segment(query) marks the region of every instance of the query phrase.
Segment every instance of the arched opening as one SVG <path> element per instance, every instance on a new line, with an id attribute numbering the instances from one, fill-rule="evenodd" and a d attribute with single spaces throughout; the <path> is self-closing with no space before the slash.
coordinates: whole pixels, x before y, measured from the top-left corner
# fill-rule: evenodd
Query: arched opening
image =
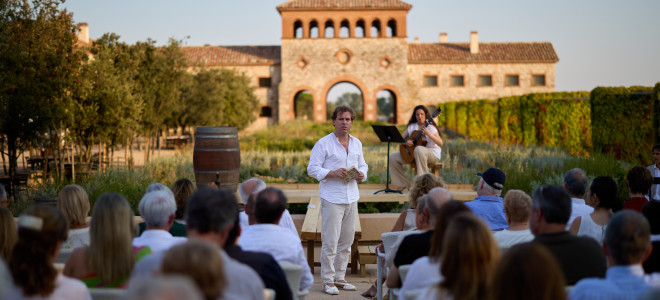
<path id="1" fill-rule="evenodd" d="M 388 90 L 381 90 L 376 94 L 377 114 L 377 120 L 383 122 L 392 123 L 396 124 L 397 121 L 395 112 L 396 104 L 396 96 L 392 91 Z"/>
<path id="2" fill-rule="evenodd" d="M 329 21 L 326 21 L 324 26 L 325 28 L 324 30 L 325 38 L 333 38 L 335 37 L 334 22 L 331 20 L 327 20 Z"/>
<path id="3" fill-rule="evenodd" d="M 309 120 L 313 120 L 313 106 L 314 102 L 313 95 L 307 90 L 302 90 L 297 93 L 294 98 L 294 111 L 295 119 Z"/>
<path id="4" fill-rule="evenodd" d="M 315 20 L 314 20 L 310 22 L 309 35 L 310 38 L 318 38 L 319 36 L 319 29 L 318 22 Z"/>
<path id="5" fill-rule="evenodd" d="M 397 31 L 396 22 L 393 18 L 392 20 L 389 20 L 387 24 L 387 37 L 396 37 L 397 35 Z"/>
<path id="6" fill-rule="evenodd" d="M 297 38 L 302 38 L 303 36 L 303 28 L 302 23 L 300 20 L 296 20 L 294 24 L 294 37 Z"/>
<path id="7" fill-rule="evenodd" d="M 332 86 L 329 90 L 326 98 L 327 108 L 326 112 L 327 116 L 327 120 L 330 120 L 332 113 L 337 106 L 346 105 L 352 108 L 356 114 L 356 119 L 360 120 L 364 120 L 364 103 L 362 91 L 354 83 L 343 81 L 345 82 L 340 82 Z"/>
<path id="8" fill-rule="evenodd" d="M 371 37 L 379 37 L 380 35 L 381 29 L 381 25 L 380 20 L 374 20 L 373 22 L 372 20 L 371 31 Z"/>
<path id="9" fill-rule="evenodd" d="M 350 29 L 348 20 L 343 20 L 340 24 L 340 35 L 338 35 L 342 38 L 348 38 L 350 35 Z"/>
<path id="10" fill-rule="evenodd" d="M 365 37 L 365 24 L 364 20 L 361 19 L 357 21 L 355 31 L 355 37 L 359 37 L 361 38 Z"/>

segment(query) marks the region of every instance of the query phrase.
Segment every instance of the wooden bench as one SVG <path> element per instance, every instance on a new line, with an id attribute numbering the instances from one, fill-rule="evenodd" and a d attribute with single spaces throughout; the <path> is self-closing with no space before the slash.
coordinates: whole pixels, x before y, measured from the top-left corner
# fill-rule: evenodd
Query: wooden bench
<path id="1" fill-rule="evenodd" d="M 440 177 L 439 170 L 443 168 L 444 164 L 442 163 L 436 162 L 429 165 L 429 169 L 431 172 L 429 173 L 431 173 L 439 177 Z M 411 165 L 413 169 L 413 174 L 416 174 L 416 164 L 411 164 Z"/>
<path id="2" fill-rule="evenodd" d="M 362 246 L 358 246 L 358 261 L 360 266 L 361 274 L 362 278 L 366 277 L 366 271 L 365 264 L 377 264 L 377 256 L 376 249 L 378 245 L 364 245 Z"/>

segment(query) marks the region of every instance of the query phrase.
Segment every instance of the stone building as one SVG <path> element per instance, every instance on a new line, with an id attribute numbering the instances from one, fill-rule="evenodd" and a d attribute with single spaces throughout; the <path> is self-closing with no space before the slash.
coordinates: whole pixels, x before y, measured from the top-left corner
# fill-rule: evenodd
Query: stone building
<path id="1" fill-rule="evenodd" d="M 286 122 L 303 116 L 295 104 L 301 93 L 306 93 L 313 98 L 312 112 L 314 121 L 326 121 L 328 92 L 339 83 L 350 83 L 359 89 L 363 100 L 362 116 L 364 120 L 387 120 L 398 124 L 407 122 L 413 107 L 419 104 L 431 105 L 448 101 L 487 99 L 537 92 L 555 92 L 555 67 L 558 57 L 550 42 L 516 42 L 479 43 L 477 31 L 471 32 L 468 43 L 448 43 L 446 33 L 440 33 L 438 43 L 409 43 L 406 18 L 413 5 L 397 0 L 291 0 L 276 7 L 282 18 L 281 46 L 215 46 L 183 47 L 191 65 L 203 65 L 209 68 L 234 68 L 250 77 L 257 88 L 256 94 L 262 105 L 259 120 L 251 127 L 258 128 L 280 122 Z M 376 104 L 381 95 L 387 95 L 391 100 L 384 105 L 392 106 L 386 109 Z M 387 117 L 387 110 L 394 112 Z"/>

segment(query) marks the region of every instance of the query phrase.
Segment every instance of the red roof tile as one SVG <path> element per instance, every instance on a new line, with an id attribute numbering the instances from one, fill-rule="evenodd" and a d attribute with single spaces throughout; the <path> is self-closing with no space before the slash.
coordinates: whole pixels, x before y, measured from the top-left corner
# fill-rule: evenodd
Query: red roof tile
<path id="1" fill-rule="evenodd" d="M 525 43 L 521 42 L 519 43 L 479 43 L 479 51 L 476 55 L 470 53 L 469 43 L 419 43 L 409 44 L 408 63 L 426 63 L 437 62 L 460 63 L 499 62 L 557 62 L 559 59 L 551 43 L 547 42 L 531 42 Z"/>
<path id="2" fill-rule="evenodd" d="M 186 57 L 191 65 L 201 64 L 207 66 L 230 65 L 252 65 L 279 64 L 281 59 L 281 50 L 280 46 L 191 46 L 187 47 L 182 47 Z"/>
<path id="3" fill-rule="evenodd" d="M 284 10 L 307 9 L 328 9 L 332 10 L 347 9 L 404 9 L 408 10 L 413 7 L 411 4 L 398 0 L 291 0 L 293 1 L 288 1 L 276 7 L 280 11 Z"/>

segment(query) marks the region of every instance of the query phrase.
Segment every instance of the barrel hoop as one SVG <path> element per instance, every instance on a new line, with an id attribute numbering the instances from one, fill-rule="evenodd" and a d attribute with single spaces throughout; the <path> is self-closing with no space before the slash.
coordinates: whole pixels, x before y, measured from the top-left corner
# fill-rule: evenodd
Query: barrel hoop
<path id="1" fill-rule="evenodd" d="M 199 135 L 199 134 L 195 136 L 195 138 L 210 139 L 221 139 L 234 138 L 238 138 L 238 135 L 234 134 L 224 135 Z"/>
<path id="2" fill-rule="evenodd" d="M 240 150 L 240 148 L 235 148 L 217 149 L 208 149 L 198 148 L 193 151 L 198 152 L 239 152 Z"/>
<path id="3" fill-rule="evenodd" d="M 195 173 L 206 174 L 215 174 L 217 173 L 222 174 L 231 173 L 240 172 L 240 168 L 236 169 L 228 170 L 194 170 Z"/>

